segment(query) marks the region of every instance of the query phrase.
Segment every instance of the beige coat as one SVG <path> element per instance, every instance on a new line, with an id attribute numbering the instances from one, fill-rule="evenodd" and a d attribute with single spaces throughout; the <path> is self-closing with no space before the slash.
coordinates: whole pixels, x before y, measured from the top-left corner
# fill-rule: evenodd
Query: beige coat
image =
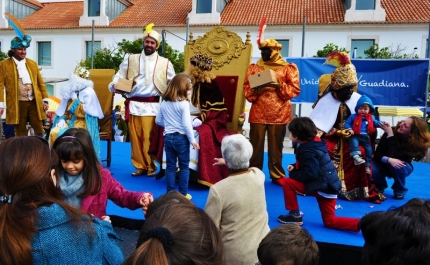
<path id="1" fill-rule="evenodd" d="M 253 264 L 258 260 L 257 255 L 257 250 L 260 242 L 267 234 L 270 230 L 268 223 L 268 215 L 266 207 L 265 189 L 264 186 L 265 176 L 263 172 L 257 168 L 252 167 L 246 172 L 235 175 L 233 174 L 211 186 L 205 208 L 205 211 L 211 218 L 220 231 L 225 248 L 227 265 L 248 265 Z"/>
<path id="2" fill-rule="evenodd" d="M 19 102 L 18 97 L 19 93 L 18 82 L 18 74 L 15 62 L 11 57 L 0 62 L 0 88 L 3 88 L 0 92 L 0 102 L 6 102 L 6 122 L 8 124 L 19 124 Z M 42 77 L 36 62 L 30 59 L 26 58 L 26 66 L 32 82 L 35 100 L 37 105 L 38 117 L 41 121 L 47 118 L 43 108 L 43 99 L 49 97 Z M 6 101 L 5 100 L 5 93 L 6 95 Z"/>

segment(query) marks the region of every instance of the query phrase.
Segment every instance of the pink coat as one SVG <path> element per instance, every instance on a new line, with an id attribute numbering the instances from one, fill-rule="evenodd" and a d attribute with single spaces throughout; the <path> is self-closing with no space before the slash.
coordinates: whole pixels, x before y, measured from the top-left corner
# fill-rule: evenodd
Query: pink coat
<path id="1" fill-rule="evenodd" d="M 94 195 L 90 195 L 82 199 L 81 210 L 94 215 L 99 218 L 106 215 L 106 208 L 108 199 L 112 200 L 115 204 L 121 207 L 125 207 L 131 210 L 134 210 L 142 207 L 140 204 L 141 195 L 145 192 L 134 192 L 126 190 L 118 181 L 113 178 L 109 171 L 101 166 L 99 166 L 102 177 L 102 185 L 101 189 L 98 193 Z"/>

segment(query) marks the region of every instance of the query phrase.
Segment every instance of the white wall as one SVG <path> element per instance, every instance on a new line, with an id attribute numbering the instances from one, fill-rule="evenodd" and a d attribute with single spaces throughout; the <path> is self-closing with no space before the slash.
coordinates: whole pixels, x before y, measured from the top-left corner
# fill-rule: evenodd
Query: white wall
<path id="1" fill-rule="evenodd" d="M 333 43 L 349 50 L 351 39 L 356 38 L 375 38 L 380 47 L 400 45 L 407 48 L 403 53 L 412 53 L 417 46 L 417 53 L 421 58 L 425 57 L 425 46 L 428 35 L 428 24 L 373 24 L 369 25 L 363 24 L 350 24 L 345 25 L 318 25 L 306 26 L 304 57 L 311 57 L 328 43 Z M 33 39 L 27 55 L 31 59 L 37 59 L 37 41 L 52 41 L 52 66 L 42 68 L 42 75 L 47 78 L 67 78 L 79 61 L 85 59 L 85 41 L 90 41 L 92 35 L 91 28 L 59 30 L 26 30 Z M 268 26 L 263 37 L 279 39 L 290 38 L 290 46 L 289 57 L 301 57 L 302 45 L 302 26 Z M 102 47 L 113 48 L 115 43 L 119 42 L 123 39 L 132 40 L 142 37 L 142 28 L 95 28 L 94 39 L 102 42 Z M 163 28 L 180 37 L 167 33 L 166 38 L 167 44 L 183 53 L 186 36 L 186 27 L 168 27 Z M 256 44 L 257 26 L 251 27 L 226 27 L 230 30 L 236 32 L 245 42 L 247 32 L 250 32 L 253 49 L 253 57 L 260 57 L 260 52 Z M 2 45 L 1 50 L 6 53 L 10 47 L 10 41 L 15 35 L 14 30 L 0 30 L 0 41 Z M 188 30 L 193 33 L 194 40 L 213 28 L 211 27 L 193 27 Z M 302 116 L 307 116 L 310 112 L 309 107 L 304 104 L 302 108 Z M 54 84 L 55 95 L 58 95 L 62 84 Z M 162 28 L 153 28 L 161 33 Z"/>

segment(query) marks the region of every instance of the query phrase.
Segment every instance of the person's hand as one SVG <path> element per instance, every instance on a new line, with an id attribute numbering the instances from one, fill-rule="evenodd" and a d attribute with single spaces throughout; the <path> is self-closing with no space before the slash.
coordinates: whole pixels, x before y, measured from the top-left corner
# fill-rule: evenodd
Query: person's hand
<path id="1" fill-rule="evenodd" d="M 152 194 L 148 192 L 144 192 L 141 197 L 140 200 L 140 205 L 148 207 L 153 201 L 154 199 Z"/>
<path id="2" fill-rule="evenodd" d="M 262 86 L 259 86 L 252 88 L 253 93 L 258 95 L 259 94 L 260 94 L 264 87 L 264 85 L 260 85 Z"/>
<path id="3" fill-rule="evenodd" d="M 192 127 L 194 128 L 199 127 L 202 123 L 202 121 L 200 119 L 196 118 L 192 121 Z"/>
<path id="4" fill-rule="evenodd" d="M 405 166 L 407 164 L 401 160 L 394 158 L 388 158 L 387 163 L 391 165 L 393 167 L 399 169 Z"/>
<path id="5" fill-rule="evenodd" d="M 264 86 L 268 87 L 279 88 L 280 87 L 280 83 L 278 82 L 279 83 L 273 82 L 267 84 Z"/>
<path id="6" fill-rule="evenodd" d="M 379 125 L 382 130 L 386 133 L 387 133 L 387 136 L 393 136 L 394 134 L 391 126 L 390 123 L 386 122 L 382 123 L 382 121 Z"/>
<path id="7" fill-rule="evenodd" d="M 354 131 L 352 129 L 348 129 L 349 133 L 352 135 L 354 135 Z"/>
<path id="8" fill-rule="evenodd" d="M 294 170 L 294 166 L 292 165 L 288 165 L 287 168 L 288 172 L 292 172 L 290 171 Z"/>
<path id="9" fill-rule="evenodd" d="M 141 207 L 142 205 L 142 211 L 145 217 L 146 213 L 146 212 L 149 206 L 154 200 L 152 193 L 144 192 L 141 197 L 140 202 Z"/>
<path id="10" fill-rule="evenodd" d="M 196 142 L 194 142 L 192 143 L 193 149 L 199 150 L 200 148 L 199 144 Z"/>
<path id="11" fill-rule="evenodd" d="M 215 161 L 213 165 L 215 166 L 226 165 L 226 162 L 224 158 L 214 158 L 214 162 Z"/>
<path id="12" fill-rule="evenodd" d="M 106 221 L 110 223 L 111 223 L 110 217 L 108 216 L 102 216 L 101 219 L 102 220 Z"/>

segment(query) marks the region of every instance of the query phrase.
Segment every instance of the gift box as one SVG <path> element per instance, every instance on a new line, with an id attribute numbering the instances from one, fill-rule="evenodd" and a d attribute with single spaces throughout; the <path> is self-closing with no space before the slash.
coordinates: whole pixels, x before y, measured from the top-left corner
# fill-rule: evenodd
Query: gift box
<path id="1" fill-rule="evenodd" d="M 276 83 L 278 82 L 277 79 L 276 74 L 273 70 L 269 69 L 259 73 L 252 75 L 248 77 L 249 83 L 251 88 L 253 88 L 267 84 L 272 82 Z"/>
<path id="2" fill-rule="evenodd" d="M 123 79 L 125 78 L 119 78 L 117 83 L 116 86 L 116 90 L 118 90 L 129 93 L 131 91 L 133 84 L 133 80 Z"/>

